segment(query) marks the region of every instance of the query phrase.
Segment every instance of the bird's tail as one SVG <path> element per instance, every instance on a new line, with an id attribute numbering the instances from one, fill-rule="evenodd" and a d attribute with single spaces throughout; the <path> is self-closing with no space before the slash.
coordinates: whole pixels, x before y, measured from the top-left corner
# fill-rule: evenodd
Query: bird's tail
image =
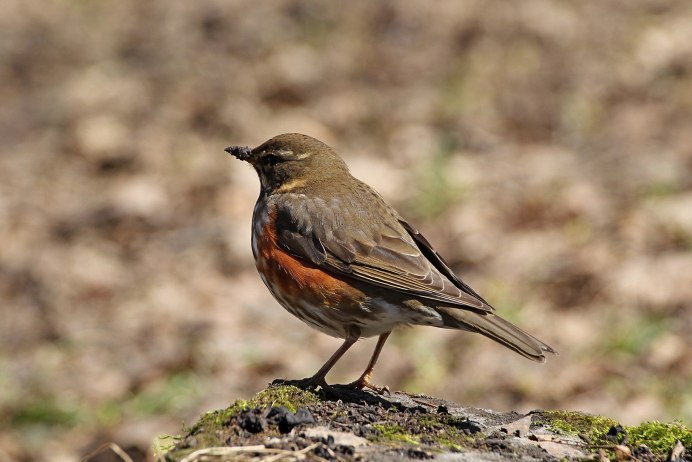
<path id="1" fill-rule="evenodd" d="M 527 358 L 539 362 L 545 362 L 544 352 L 558 354 L 552 348 L 504 319 L 492 313 L 480 313 L 457 308 L 436 308 L 442 316 L 444 327 L 468 330 L 479 333 L 497 342 Z"/>

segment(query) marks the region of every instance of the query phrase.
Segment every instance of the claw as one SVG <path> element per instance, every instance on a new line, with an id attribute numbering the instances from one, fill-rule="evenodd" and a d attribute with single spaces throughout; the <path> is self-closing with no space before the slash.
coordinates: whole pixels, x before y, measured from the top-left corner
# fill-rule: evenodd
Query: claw
<path id="1" fill-rule="evenodd" d="M 392 394 L 387 386 L 379 387 L 375 385 L 371 382 L 370 375 L 369 373 L 363 375 L 355 381 L 347 384 L 341 385 L 336 385 L 337 387 L 342 388 L 362 390 L 366 388 L 371 390 L 375 392 L 380 395 L 386 394 L 390 395 Z"/>
<path id="2" fill-rule="evenodd" d="M 380 395 L 384 395 L 385 393 L 389 396 L 391 396 L 391 393 L 389 387 L 387 386 L 378 387 L 373 384 L 369 383 L 367 383 L 362 387 L 360 388 L 367 388 L 372 390 L 378 394 Z"/>

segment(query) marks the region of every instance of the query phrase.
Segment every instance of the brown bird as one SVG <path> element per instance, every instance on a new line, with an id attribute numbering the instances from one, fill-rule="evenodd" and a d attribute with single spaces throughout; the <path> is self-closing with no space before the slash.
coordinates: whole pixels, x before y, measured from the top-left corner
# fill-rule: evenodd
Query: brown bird
<path id="1" fill-rule="evenodd" d="M 284 308 L 307 324 L 331 336 L 345 339 L 343 344 L 312 377 L 292 382 L 300 385 L 328 387 L 324 378 L 342 355 L 360 338 L 379 336 L 375 350 L 363 374 L 347 386 L 359 389 L 366 387 L 381 392 L 386 389 L 373 386 L 370 380 L 378 356 L 392 330 L 400 325 L 423 325 L 477 332 L 534 361 L 545 362 L 544 352 L 555 353 L 552 348 L 495 314 L 495 309 L 456 275 L 428 241 L 373 189 L 350 174 L 347 166 L 332 148 L 316 139 L 300 134 L 284 134 L 275 137 L 255 148 L 232 146 L 224 150 L 237 158 L 250 163 L 258 174 L 261 186 L 252 221 L 252 250 L 259 274 L 271 293 Z"/>

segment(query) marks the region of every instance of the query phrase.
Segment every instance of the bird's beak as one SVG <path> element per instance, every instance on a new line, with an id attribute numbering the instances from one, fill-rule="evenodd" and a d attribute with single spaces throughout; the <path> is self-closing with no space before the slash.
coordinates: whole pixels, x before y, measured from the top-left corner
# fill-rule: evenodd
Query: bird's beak
<path id="1" fill-rule="evenodd" d="M 247 147 L 233 146 L 228 147 L 224 150 L 238 159 L 242 161 L 248 161 L 251 154 L 251 148 Z"/>

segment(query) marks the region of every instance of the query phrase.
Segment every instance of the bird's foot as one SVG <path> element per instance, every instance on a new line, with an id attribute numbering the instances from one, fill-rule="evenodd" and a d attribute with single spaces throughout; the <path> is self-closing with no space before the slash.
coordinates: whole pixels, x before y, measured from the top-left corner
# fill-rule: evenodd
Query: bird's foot
<path id="1" fill-rule="evenodd" d="M 391 395 L 390 389 L 386 386 L 382 387 L 375 386 L 371 381 L 370 373 L 365 373 L 355 381 L 347 384 L 339 385 L 333 385 L 337 388 L 348 389 L 353 389 L 358 390 L 369 389 L 375 392 L 380 395 L 385 395 L 383 394 Z"/>

